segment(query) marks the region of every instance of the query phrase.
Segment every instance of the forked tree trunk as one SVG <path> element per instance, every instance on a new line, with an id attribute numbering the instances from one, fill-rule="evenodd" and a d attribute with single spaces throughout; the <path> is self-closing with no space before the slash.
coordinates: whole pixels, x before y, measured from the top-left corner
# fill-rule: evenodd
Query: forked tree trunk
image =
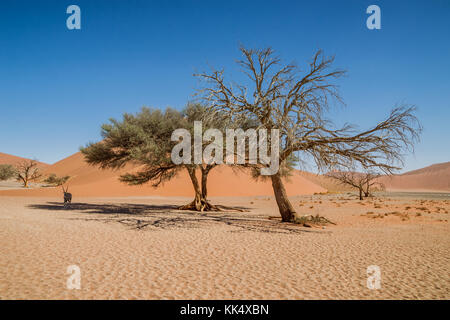
<path id="1" fill-rule="evenodd" d="M 23 177 L 19 177 L 20 180 L 22 180 L 23 186 L 24 188 L 28 188 L 28 179 L 27 179 Z"/>
<path id="2" fill-rule="evenodd" d="M 207 201 L 207 176 L 212 168 L 214 168 L 214 165 L 209 165 L 205 167 L 201 167 L 202 178 L 201 179 L 202 184 L 201 187 L 196 176 L 196 172 L 195 168 L 187 167 L 188 172 L 194 188 L 195 192 L 195 196 L 194 200 L 190 203 L 178 208 L 181 210 L 206 211 L 223 211 L 223 209 L 227 209 L 240 212 L 244 211 L 243 209 L 231 207 L 223 206 L 217 206 L 213 205 Z"/>
<path id="3" fill-rule="evenodd" d="M 281 178 L 280 173 L 278 173 L 271 176 L 271 179 L 275 197 L 283 222 L 289 222 L 293 221 L 294 217 L 295 211 L 289 200 L 283 183 Z"/>
<path id="4" fill-rule="evenodd" d="M 195 194 L 194 200 L 190 203 L 180 207 L 179 209 L 183 210 L 206 211 L 215 210 L 219 210 L 218 208 L 212 205 L 207 201 L 206 196 L 206 178 L 205 181 L 205 185 L 201 188 L 195 173 L 195 168 L 187 168 L 190 178 L 194 188 Z M 203 182 L 204 176 L 202 173 L 202 184 Z M 205 195 L 202 193 L 205 192 Z"/>

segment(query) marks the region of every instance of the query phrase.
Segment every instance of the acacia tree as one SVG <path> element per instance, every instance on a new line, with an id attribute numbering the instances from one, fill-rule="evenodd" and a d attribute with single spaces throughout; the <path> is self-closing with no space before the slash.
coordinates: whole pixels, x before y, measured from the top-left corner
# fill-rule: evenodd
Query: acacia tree
<path id="1" fill-rule="evenodd" d="M 46 183 L 50 185 L 56 186 L 60 186 L 67 182 L 69 180 L 70 176 L 66 176 L 58 177 L 56 174 L 52 173 L 43 181 Z"/>
<path id="2" fill-rule="evenodd" d="M 0 181 L 8 180 L 12 178 L 16 175 L 16 171 L 14 167 L 12 165 L 8 164 L 1 164 L 0 167 Z"/>
<path id="3" fill-rule="evenodd" d="M 207 73 L 196 74 L 206 83 L 199 93 L 208 104 L 212 110 L 256 119 L 260 128 L 280 130 L 280 146 L 279 157 L 281 164 L 294 153 L 298 153 L 300 157 L 311 157 L 320 170 L 339 167 L 346 167 L 355 162 L 360 164 L 365 169 L 377 169 L 390 174 L 402 164 L 404 151 L 412 151 L 414 144 L 418 139 L 421 127 L 414 114 L 415 108 L 407 105 L 395 107 L 386 118 L 368 130 L 357 131 L 355 126 L 347 125 L 337 129 L 325 116 L 332 101 L 343 102 L 333 81 L 346 73 L 342 69 L 331 70 L 334 58 L 324 56 L 319 49 L 313 57 L 307 69 L 303 73 L 295 64 L 283 64 L 280 58 L 276 57 L 271 48 L 259 50 L 240 48 L 244 59 L 237 61 L 242 70 L 248 77 L 249 81 L 236 84 L 225 81 L 224 70 L 213 70 Z M 281 173 L 277 173 L 270 176 L 277 204 L 283 221 L 293 221 L 295 211 L 287 196 Z"/>
<path id="4" fill-rule="evenodd" d="M 346 184 L 355 188 L 359 191 L 359 199 L 363 201 L 363 195 L 368 198 L 371 194 L 371 190 L 375 188 L 384 189 L 384 185 L 377 180 L 382 175 L 369 171 L 365 172 L 345 171 L 334 171 L 326 174 L 326 176 L 337 180 L 342 184 Z"/>
<path id="5" fill-rule="evenodd" d="M 216 129 L 223 133 L 228 129 L 240 129 L 244 131 L 251 128 L 255 128 L 256 124 L 252 119 L 240 117 L 233 117 L 224 112 L 213 112 L 204 105 L 199 103 L 190 103 L 183 111 L 184 121 L 185 119 L 184 128 L 191 132 L 192 137 L 194 130 L 193 125 L 195 121 L 202 121 L 202 132 L 205 133 L 209 129 Z M 207 200 L 208 191 L 207 190 L 207 182 L 208 176 L 212 169 L 218 166 L 219 163 L 213 162 L 206 163 L 202 157 L 202 163 L 193 167 L 200 172 L 201 178 L 201 196 L 199 201 L 195 201 L 183 207 L 188 209 L 194 207 L 200 206 L 204 210 L 219 210 L 219 208 L 210 204 Z M 215 147 L 222 148 L 226 148 L 227 142 L 226 138 L 218 141 L 206 139 L 202 139 L 201 144 L 202 153 L 207 148 Z M 231 168 L 235 169 L 248 168 L 245 164 L 242 166 L 238 164 L 233 164 Z M 226 154 L 222 153 L 222 157 L 219 157 L 222 164 L 226 159 Z M 191 180 L 195 181 L 197 177 L 193 176 Z M 192 148 L 191 153 L 193 155 L 193 143 L 191 143 Z M 214 159 L 216 157 L 213 150 Z M 196 184 L 200 185 L 198 182 Z"/>
<path id="6" fill-rule="evenodd" d="M 216 167 L 217 163 L 204 163 L 202 160 L 202 164 L 189 166 L 190 168 L 190 175 L 195 191 L 196 196 L 192 202 L 180 208 L 189 209 L 200 211 L 219 210 L 219 208 L 211 204 L 207 199 L 208 194 L 207 187 L 207 181 L 210 171 Z M 195 121 L 202 121 L 202 130 L 206 130 L 212 128 L 222 128 L 228 120 L 224 118 L 222 114 L 216 117 L 212 117 L 205 106 L 198 104 L 189 104 L 183 111 L 183 115 L 184 121 L 183 128 L 189 130 L 193 136 L 194 127 L 193 126 Z M 200 170 L 201 182 L 198 181 L 196 172 Z M 204 149 L 205 143 L 202 138 L 202 150 Z"/>
<path id="7" fill-rule="evenodd" d="M 140 165 L 139 170 L 121 175 L 120 180 L 130 185 L 139 185 L 152 182 L 152 186 L 157 187 L 176 176 L 180 170 L 187 170 L 194 189 L 194 200 L 190 203 L 179 208 L 181 209 L 203 211 L 220 209 L 207 201 L 207 176 L 217 164 L 174 164 L 170 156 L 175 143 L 170 140 L 174 130 L 182 128 L 192 131 L 194 121 L 201 120 L 204 128 L 225 125 L 226 119 L 217 115 L 209 118 L 206 108 L 198 104 L 190 104 L 181 112 L 168 108 L 165 112 L 144 108 L 137 114 L 124 114 L 121 122 L 111 118 L 109 123 L 102 126 L 102 141 L 98 143 L 90 143 L 81 150 L 87 162 L 103 169 L 108 168 L 116 169 L 124 167 L 128 163 Z M 197 179 L 196 171 L 201 172 L 201 182 Z"/>
<path id="8" fill-rule="evenodd" d="M 16 177 L 17 181 L 21 181 L 23 183 L 23 187 L 28 188 L 29 183 L 30 181 L 34 181 L 40 178 L 42 175 L 38 167 L 38 162 L 34 160 L 26 160 L 21 162 L 16 165 Z"/>

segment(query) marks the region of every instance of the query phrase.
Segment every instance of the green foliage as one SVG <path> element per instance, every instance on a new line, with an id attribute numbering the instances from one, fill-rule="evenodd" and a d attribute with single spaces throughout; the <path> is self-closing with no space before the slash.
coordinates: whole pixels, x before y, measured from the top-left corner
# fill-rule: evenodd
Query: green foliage
<path id="1" fill-rule="evenodd" d="M 131 185 L 138 185 L 150 182 L 156 187 L 174 177 L 178 171 L 184 168 L 198 168 L 200 165 L 177 165 L 172 162 L 171 157 L 172 148 L 179 142 L 170 140 L 174 130 L 181 128 L 187 129 L 193 138 L 194 121 L 202 121 L 203 132 L 210 128 L 215 128 L 225 132 L 225 128 L 236 128 L 240 127 L 245 130 L 251 127 L 256 127 L 255 123 L 246 118 L 234 119 L 225 112 L 213 112 L 204 105 L 192 103 L 187 105 L 182 112 L 169 108 L 164 111 L 144 107 L 138 114 L 124 114 L 121 121 L 110 119 L 109 123 L 102 125 L 102 141 L 97 143 L 91 143 L 80 149 L 88 163 L 99 166 L 104 169 L 109 168 L 115 169 L 122 168 L 129 162 L 141 166 L 139 171 L 122 175 L 120 180 Z M 205 147 L 210 142 L 204 142 Z M 205 174 L 214 166 L 213 164 Z"/>
<path id="2" fill-rule="evenodd" d="M 44 180 L 44 182 L 50 185 L 58 186 L 62 185 L 66 182 L 67 182 L 70 177 L 71 176 L 68 176 L 58 177 L 56 174 L 52 173 Z"/>
<path id="3" fill-rule="evenodd" d="M 202 129 L 203 135 L 207 129 L 218 129 L 223 133 L 224 139 L 222 140 L 223 148 L 226 148 L 226 138 L 225 140 L 226 129 L 235 129 L 242 128 L 244 131 L 250 128 L 256 128 L 256 123 L 252 122 L 246 118 L 234 118 L 228 113 L 220 111 L 213 111 L 204 105 L 196 103 L 190 103 L 182 112 L 183 118 L 184 120 L 183 127 L 191 132 L 191 137 L 195 136 L 193 130 L 194 125 L 194 121 L 202 121 Z M 203 149 L 211 143 L 211 141 L 202 141 Z"/>
<path id="4" fill-rule="evenodd" d="M 214 111 L 214 112 L 204 105 L 197 103 L 189 103 L 186 107 L 182 112 L 184 119 L 185 119 L 184 128 L 192 132 L 193 132 L 193 127 L 194 121 L 202 121 L 202 130 L 205 131 L 211 128 L 222 130 L 233 128 L 239 123 L 231 118 L 227 113 L 219 111 Z"/>
<path id="5" fill-rule="evenodd" d="M 121 176 L 121 181 L 134 185 L 144 184 L 151 181 L 154 187 L 172 178 L 181 167 L 173 164 L 170 157 L 172 148 L 177 143 L 171 141 L 172 132 L 178 128 L 182 128 L 186 121 L 181 112 L 168 108 L 164 111 L 144 107 L 140 112 L 134 115 L 125 113 L 121 122 L 110 118 L 110 123 L 102 125 L 102 141 L 98 143 L 90 143 L 81 150 L 87 162 L 91 164 L 98 165 L 102 168 L 121 168 L 129 162 L 143 166 L 139 172 L 125 174 Z"/>
<path id="6" fill-rule="evenodd" d="M 17 174 L 15 169 L 12 165 L 6 164 L 1 164 L 0 167 L 0 181 L 2 181 L 7 180 L 12 178 Z"/>

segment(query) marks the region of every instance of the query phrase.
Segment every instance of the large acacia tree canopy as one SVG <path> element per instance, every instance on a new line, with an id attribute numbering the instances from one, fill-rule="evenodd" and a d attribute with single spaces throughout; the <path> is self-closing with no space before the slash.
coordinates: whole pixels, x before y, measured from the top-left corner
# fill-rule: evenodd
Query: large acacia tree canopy
<path id="1" fill-rule="evenodd" d="M 193 127 L 194 121 L 202 121 L 203 130 L 213 128 L 225 131 L 225 129 L 241 126 L 245 129 L 256 124 L 247 119 L 237 121 L 224 112 L 211 114 L 207 108 L 200 104 L 190 104 L 182 111 L 168 108 L 164 111 L 157 109 L 143 108 L 138 114 L 131 114 L 125 113 L 120 121 L 111 118 L 109 123 L 102 125 L 102 141 L 97 143 L 90 143 L 80 151 L 85 155 L 86 162 L 96 165 L 104 169 L 109 168 L 116 169 L 121 168 L 128 163 L 132 163 L 143 166 L 140 171 L 133 173 L 128 173 L 121 176 L 121 181 L 134 185 L 152 182 L 155 187 L 161 183 L 170 179 L 181 169 L 189 167 L 190 171 L 199 166 L 185 164 L 177 165 L 172 162 L 171 155 L 172 149 L 178 142 L 171 141 L 172 133 L 177 129 L 184 128 L 191 132 L 193 138 Z M 206 172 L 209 172 L 214 165 L 209 165 Z M 203 142 L 204 148 L 209 142 Z"/>
<path id="2" fill-rule="evenodd" d="M 171 141 L 172 132 L 180 127 L 187 126 L 186 120 L 181 112 L 169 108 L 164 111 L 144 107 L 137 115 L 125 113 L 121 122 L 110 118 L 110 123 L 102 125 L 102 141 L 98 143 L 90 143 L 80 150 L 85 156 L 87 162 L 105 168 L 111 168 L 115 169 L 123 167 L 127 162 L 145 166 L 142 170 L 136 173 L 121 175 L 121 180 L 130 184 L 142 184 L 152 180 L 155 186 L 172 177 L 180 167 L 173 164 L 170 157 L 171 151 L 175 143 Z"/>

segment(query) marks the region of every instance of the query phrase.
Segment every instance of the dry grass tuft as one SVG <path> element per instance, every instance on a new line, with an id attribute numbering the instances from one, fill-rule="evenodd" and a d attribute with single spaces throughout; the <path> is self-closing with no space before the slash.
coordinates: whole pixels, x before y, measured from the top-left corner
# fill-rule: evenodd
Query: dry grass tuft
<path id="1" fill-rule="evenodd" d="M 300 224 L 306 227 L 312 227 L 312 225 L 321 226 L 328 224 L 331 224 L 336 225 L 335 223 L 324 217 L 318 214 L 314 216 L 312 215 L 304 215 L 299 217 L 297 216 L 294 217 L 293 223 Z"/>

